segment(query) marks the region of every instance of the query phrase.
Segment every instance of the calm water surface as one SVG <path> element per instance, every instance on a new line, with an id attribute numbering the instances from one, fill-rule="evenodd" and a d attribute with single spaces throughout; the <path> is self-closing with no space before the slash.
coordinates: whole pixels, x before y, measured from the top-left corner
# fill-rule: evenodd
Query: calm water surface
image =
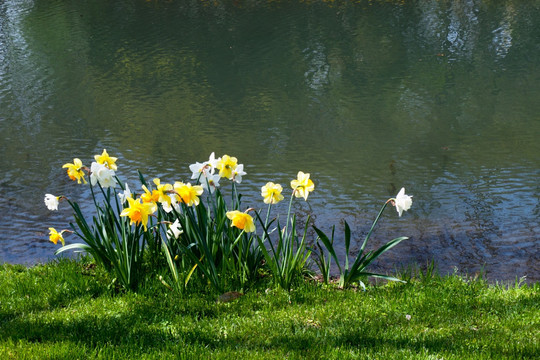
<path id="1" fill-rule="evenodd" d="M 373 238 L 373 245 L 398 236 L 411 236 L 376 264 L 383 271 L 435 259 L 442 273 L 457 271 L 472 274 L 483 269 L 491 279 L 508 280 L 523 276 L 540 281 L 540 1 L 320 1 L 133 1 L 3 0 L 0 11 L 0 261 L 30 264 L 52 258 L 56 247 L 48 241 L 48 227 L 67 228 L 73 216 L 65 202 L 57 213 L 48 211 L 43 204 L 44 193 L 63 194 L 86 205 L 90 191 L 69 180 L 61 166 L 78 156 L 87 164 L 105 148 L 119 159 L 119 176 L 135 185 L 136 169 L 167 182 L 189 178 L 188 164 L 206 160 L 210 153 L 235 155 L 248 171 L 241 186 L 246 205 L 262 206 L 258 190 L 269 180 L 287 185 L 299 170 L 310 172 L 317 189 L 309 198 L 311 209 L 303 202 L 295 203 L 300 214 L 312 213 L 318 226 L 326 229 L 347 219 L 358 239 L 366 233 L 380 206 L 403 186 L 415 197 L 412 209 L 400 218 L 389 208 Z"/>

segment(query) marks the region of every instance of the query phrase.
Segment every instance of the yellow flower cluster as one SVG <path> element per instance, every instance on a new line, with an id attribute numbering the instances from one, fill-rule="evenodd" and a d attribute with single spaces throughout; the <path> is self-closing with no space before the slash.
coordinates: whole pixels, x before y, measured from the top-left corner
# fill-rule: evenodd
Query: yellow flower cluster
<path id="1" fill-rule="evenodd" d="M 192 179 L 197 179 L 197 185 L 177 181 L 173 184 L 162 183 L 158 177 L 153 180 L 156 189 L 150 189 L 142 184 L 143 193 L 137 198 L 131 194 L 129 188 L 126 183 L 124 192 L 119 194 L 122 203 L 127 205 L 119 215 L 130 219 L 130 224 L 141 225 L 147 230 L 149 217 L 157 211 L 159 202 L 165 212 L 170 212 L 173 208 L 178 209 L 180 203 L 190 206 L 199 206 L 200 198 L 205 188 L 211 192 L 219 185 L 219 178 L 226 178 L 235 182 L 240 183 L 244 174 L 243 165 L 238 163 L 237 158 L 226 155 L 216 159 L 213 152 L 208 161 L 191 165 L 189 169 L 193 172 Z M 113 186 L 117 183 L 110 180 L 117 169 L 117 157 L 111 157 L 104 148 L 102 154 L 94 156 L 95 161 L 90 169 L 84 165 L 80 159 L 74 158 L 72 163 L 67 163 L 62 166 L 67 169 L 68 176 L 79 183 L 87 183 L 85 177 L 85 171 L 89 172 L 93 185 L 98 182 L 104 187 Z M 299 171 L 296 179 L 290 181 L 294 197 L 301 197 L 307 200 L 309 193 L 315 189 L 309 173 Z M 247 232 L 255 232 L 254 218 L 246 212 L 235 210 L 227 212 L 227 216 L 231 221 L 231 225 Z M 271 205 L 276 204 L 284 199 L 282 185 L 268 182 L 261 189 L 261 193 L 264 203 Z M 57 210 L 59 198 L 47 193 L 45 203 L 49 209 Z M 50 241 L 56 244 L 60 240 L 64 245 L 64 240 L 62 234 L 65 230 L 59 233 L 53 228 L 49 228 L 50 232 Z M 219 175 L 214 175 L 214 169 L 219 170 Z"/>
<path id="2" fill-rule="evenodd" d="M 128 216 L 132 223 L 138 224 L 142 223 L 146 231 L 147 229 L 148 217 L 157 210 L 157 204 L 160 203 L 166 212 L 171 212 L 173 207 L 177 208 L 179 203 L 183 203 L 189 206 L 193 205 L 197 206 L 200 202 L 199 197 L 203 192 L 202 186 L 198 185 L 193 186 L 189 183 L 185 184 L 182 182 L 176 182 L 172 185 L 166 183 L 162 184 L 159 178 L 155 178 L 153 181 L 157 188 L 150 191 L 145 185 L 141 185 L 144 192 L 137 201 L 128 197 L 129 206 L 122 211 L 120 216 Z"/>

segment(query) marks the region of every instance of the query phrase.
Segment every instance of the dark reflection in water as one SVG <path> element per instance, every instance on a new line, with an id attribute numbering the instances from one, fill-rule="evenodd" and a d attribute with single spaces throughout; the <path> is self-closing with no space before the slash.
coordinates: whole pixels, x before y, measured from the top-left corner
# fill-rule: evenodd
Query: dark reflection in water
<path id="1" fill-rule="evenodd" d="M 258 192 L 266 180 L 288 184 L 299 169 L 311 173 L 317 187 L 309 199 L 317 225 L 326 230 L 347 220 L 360 241 L 383 202 L 404 186 L 414 197 L 413 209 L 400 218 L 390 209 L 374 235 L 374 246 L 399 235 L 410 236 L 376 265 L 384 270 L 435 259 L 442 273 L 457 271 L 473 273 L 484 269 L 491 279 L 513 279 L 524 275 L 539 280 L 540 197 L 540 120 L 540 3 L 533 1 L 331 1 L 293 2 L 237 1 L 126 1 L 6 0 L 0 4 L 0 170 L 0 261 L 32 263 L 50 258 L 56 247 L 47 240 L 47 227 L 66 228 L 72 217 L 66 206 L 52 213 L 43 206 L 44 193 L 63 194 L 88 205 L 89 191 L 67 179 L 61 165 L 79 156 L 87 165 L 104 148 L 119 159 L 119 175 L 135 184 L 136 169 L 169 182 L 188 178 L 188 164 L 206 159 L 210 153 L 237 155 L 248 173 L 241 188 L 246 194 L 246 205 L 262 206 Z M 310 208 L 298 202 L 298 211 L 306 215 Z"/>

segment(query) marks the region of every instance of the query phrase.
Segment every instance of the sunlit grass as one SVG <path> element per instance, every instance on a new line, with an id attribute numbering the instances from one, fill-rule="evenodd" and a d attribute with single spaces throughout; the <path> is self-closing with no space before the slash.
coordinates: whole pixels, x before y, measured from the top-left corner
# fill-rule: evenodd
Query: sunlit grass
<path id="1" fill-rule="evenodd" d="M 539 284 L 514 286 L 489 285 L 484 280 L 470 280 L 456 275 L 447 277 L 430 276 L 416 277 L 406 284 L 393 284 L 368 287 L 367 291 L 343 290 L 309 281 L 296 285 L 290 293 L 277 289 L 254 289 L 238 299 L 228 303 L 216 302 L 218 295 L 202 285 L 180 295 L 167 289 L 156 279 L 147 279 L 138 293 L 121 291 L 108 275 L 86 262 L 62 261 L 28 268 L 10 265 L 0 266 L 0 359 L 41 358 L 161 358 L 323 358 L 327 359 L 362 358 L 460 359 L 533 358 L 539 351 L 540 327 Z"/>

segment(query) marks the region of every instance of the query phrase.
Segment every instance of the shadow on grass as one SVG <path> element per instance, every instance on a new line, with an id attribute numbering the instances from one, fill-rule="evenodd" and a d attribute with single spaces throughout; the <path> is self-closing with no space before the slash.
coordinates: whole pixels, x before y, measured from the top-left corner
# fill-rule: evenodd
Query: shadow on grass
<path id="1" fill-rule="evenodd" d="M 450 327 L 440 323 L 438 329 L 427 322 L 415 325 L 411 330 L 406 321 L 391 319 L 336 319 L 319 324 L 303 323 L 291 315 L 278 320 L 269 320 L 268 324 L 255 324 L 247 329 L 234 330 L 229 324 L 220 324 L 221 318 L 216 312 L 224 312 L 225 317 L 236 316 L 234 308 L 217 310 L 215 305 L 204 303 L 196 310 L 196 300 L 191 304 L 183 304 L 169 308 L 163 305 L 156 305 L 153 300 L 132 295 L 118 310 L 98 310 L 99 304 L 94 304 L 95 309 L 82 313 L 83 309 L 68 308 L 42 316 L 38 314 L 19 316 L 3 323 L 0 329 L 0 339 L 16 342 L 20 340 L 38 344 L 75 343 L 89 349 L 112 346 L 117 347 L 142 349 L 146 353 L 174 353 L 174 348 L 188 346 L 202 353 L 208 351 L 215 354 L 246 351 L 276 354 L 293 354 L 304 357 L 325 357 L 331 354 L 395 354 L 401 351 L 406 351 L 412 354 L 453 354 L 467 357 L 475 352 L 488 356 L 532 358 L 537 354 L 534 345 L 524 345 L 519 348 L 494 343 L 490 345 L 490 339 L 500 339 L 508 335 L 497 329 L 465 329 L 460 326 Z M 244 316 L 244 321 L 256 321 L 256 315 Z M 524 306 L 533 306 L 528 299 L 524 299 Z M 509 304 L 502 301 L 498 308 Z M 512 306 L 522 306 L 517 300 Z M 224 333 L 223 327 L 228 328 Z M 445 331 L 438 330 L 444 327 Z"/>
<path id="2" fill-rule="evenodd" d="M 24 342 L 62 347 L 66 344 L 76 344 L 83 349 L 98 349 L 115 347 L 147 353 L 165 353 L 173 356 L 179 348 L 188 348 L 199 354 L 263 353 L 269 352 L 278 357 L 292 354 L 304 357 L 338 357 L 344 354 L 391 355 L 405 351 L 411 354 L 441 354 L 467 358 L 478 352 L 488 357 L 533 358 L 537 352 L 538 341 L 527 342 L 511 333 L 522 325 L 529 334 L 534 334 L 534 324 L 524 324 L 530 317 L 521 318 L 519 314 L 536 312 L 540 298 L 539 291 L 507 292 L 501 289 L 488 289 L 482 282 L 456 278 L 448 280 L 433 278 L 412 284 L 371 289 L 367 292 L 325 290 L 311 284 L 289 295 L 283 292 L 252 293 L 230 304 L 216 304 L 210 296 L 192 295 L 177 297 L 173 293 L 151 290 L 110 296 L 103 284 L 88 290 L 94 280 L 76 280 L 44 271 L 14 290 L 17 295 L 13 312 L 5 303 L 0 306 L 0 342 Z M 25 294 L 43 289 L 47 286 L 58 286 L 41 302 L 33 303 Z M 414 314 L 411 321 L 405 320 L 405 314 Z"/>

